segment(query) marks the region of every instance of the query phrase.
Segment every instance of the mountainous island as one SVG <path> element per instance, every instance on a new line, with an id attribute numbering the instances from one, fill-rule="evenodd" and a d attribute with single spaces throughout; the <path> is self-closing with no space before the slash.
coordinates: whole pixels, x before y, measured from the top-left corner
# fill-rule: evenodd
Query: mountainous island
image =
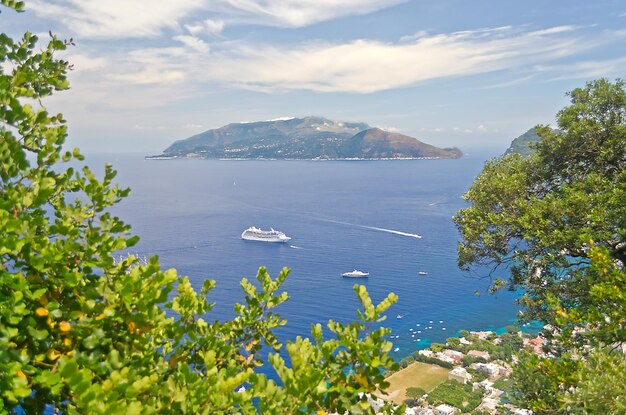
<path id="1" fill-rule="evenodd" d="M 514 139 L 509 147 L 504 154 L 519 154 L 523 156 L 528 156 L 532 153 L 532 149 L 530 148 L 530 144 L 540 141 L 540 136 L 539 136 L 535 127 L 533 127 L 521 135 Z"/>
<path id="2" fill-rule="evenodd" d="M 192 158 L 245 159 L 417 159 L 452 159 L 462 157 L 462 152 L 457 148 L 440 148 L 424 143 L 413 137 L 372 127 L 365 123 L 333 121 L 323 117 L 310 116 L 302 118 L 294 118 L 229 124 L 220 128 L 212 129 L 182 140 L 176 141 L 160 155 L 147 157 L 147 159 Z"/>
<path id="3" fill-rule="evenodd" d="M 533 127 L 521 135 L 514 139 L 509 147 L 504 154 L 519 154 L 525 157 L 531 156 L 533 150 L 530 145 L 538 142 L 542 139 L 537 132 L 536 127 Z M 557 129 L 552 130 L 558 134 L 562 132 Z"/>

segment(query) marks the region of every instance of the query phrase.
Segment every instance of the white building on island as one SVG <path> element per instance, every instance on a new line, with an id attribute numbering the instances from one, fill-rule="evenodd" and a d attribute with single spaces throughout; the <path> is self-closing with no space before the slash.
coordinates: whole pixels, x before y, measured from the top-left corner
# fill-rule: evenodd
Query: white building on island
<path id="1" fill-rule="evenodd" d="M 459 366 L 455 368 L 448 373 L 448 380 L 453 379 L 458 381 L 459 382 L 464 384 L 470 381 L 471 381 L 472 377 L 471 374 L 469 374 L 465 368 Z"/>
<path id="2" fill-rule="evenodd" d="M 436 407 L 435 408 L 435 415 L 453 415 L 458 412 L 457 408 L 446 404 L 442 404 Z"/>

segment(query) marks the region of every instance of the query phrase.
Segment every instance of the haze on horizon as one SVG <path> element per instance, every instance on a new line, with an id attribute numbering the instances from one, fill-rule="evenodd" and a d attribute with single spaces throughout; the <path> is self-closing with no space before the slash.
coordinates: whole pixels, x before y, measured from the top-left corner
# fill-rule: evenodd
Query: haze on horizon
<path id="1" fill-rule="evenodd" d="M 65 113 L 70 130 L 70 144 L 89 152 L 130 152 L 159 153 L 175 140 L 235 122 L 318 115 L 341 121 L 359 121 L 415 137 L 430 144 L 468 149 L 483 147 L 506 148 L 512 139 L 538 123 L 553 123 L 555 113 L 567 103 L 564 93 L 594 78 L 626 78 L 626 4 L 616 1 L 518 2 L 443 0 L 438 2 L 395 0 L 189 0 L 181 3 L 164 0 L 30 0 L 23 15 L 8 11 L 0 16 L 4 31 L 17 36 L 26 27 L 46 40 L 48 30 L 76 42 L 65 55 L 75 68 L 70 75 L 72 89 L 57 95 L 47 102 L 48 109 Z"/>

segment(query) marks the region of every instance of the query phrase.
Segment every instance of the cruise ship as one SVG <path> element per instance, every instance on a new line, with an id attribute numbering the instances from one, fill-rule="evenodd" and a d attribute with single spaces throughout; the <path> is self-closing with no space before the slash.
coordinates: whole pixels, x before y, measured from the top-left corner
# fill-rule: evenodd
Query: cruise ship
<path id="1" fill-rule="evenodd" d="M 257 228 L 253 226 L 244 231 L 241 235 L 242 238 L 246 240 L 268 242 L 287 242 L 292 239 L 283 233 L 284 232 L 277 231 L 272 228 L 268 231 Z"/>
<path id="2" fill-rule="evenodd" d="M 341 274 L 343 277 L 354 278 L 359 278 L 368 277 L 370 273 L 366 272 L 359 271 L 355 269 L 354 271 L 348 272 Z"/>

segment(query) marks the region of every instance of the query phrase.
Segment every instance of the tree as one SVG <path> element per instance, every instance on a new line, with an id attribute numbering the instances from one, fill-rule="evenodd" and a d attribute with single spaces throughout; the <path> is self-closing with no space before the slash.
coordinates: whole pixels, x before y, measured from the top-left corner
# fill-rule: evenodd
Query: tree
<path id="1" fill-rule="evenodd" d="M 541 414 L 600 413 L 621 413 L 625 411 L 622 386 L 626 381 L 623 353 L 618 352 L 626 343 L 626 275 L 624 271 L 626 260 L 626 94 L 624 81 L 611 82 L 602 78 L 570 92 L 571 104 L 557 114 L 559 132 L 546 127 L 538 127 L 540 141 L 530 156 L 509 155 L 489 161 L 465 196 L 471 205 L 457 214 L 455 220 L 464 240 L 459 246 L 459 265 L 466 270 L 489 266 L 492 274 L 499 271 L 509 276 L 494 279 L 493 289 L 522 287 L 525 291 L 520 302 L 526 306 L 526 319 L 535 318 L 556 326 L 550 359 L 529 354 L 522 355 L 513 373 L 513 400 Z M 602 365 L 612 365 L 602 373 Z"/>
<path id="2" fill-rule="evenodd" d="M 209 323 L 206 318 L 212 307 L 207 297 L 216 282 L 207 279 L 198 293 L 188 279 L 171 270 L 162 271 L 156 256 L 142 264 L 133 255 L 116 263 L 114 253 L 134 245 L 139 237 L 130 235 L 130 227 L 108 210 L 130 192 L 114 184 L 115 170 L 108 164 L 101 180 L 87 167 L 77 171 L 63 163 L 84 159 L 78 150 L 63 151 L 67 131 L 63 116 L 50 114 L 41 104 L 50 94 L 69 88 L 66 76 L 70 64 L 54 56 L 70 44 L 53 37 L 39 52 L 38 37 L 28 32 L 18 42 L 3 33 L 0 41 L 0 413 L 12 412 L 41 413 L 45 410 L 66 413 L 116 414 L 121 413 L 254 413 L 371 412 L 364 394 L 387 387 L 381 371 L 398 367 L 388 355 L 392 345 L 383 338 L 390 331 L 377 325 L 397 297 L 392 294 L 375 306 L 363 286 L 354 286 L 362 305 L 358 321 L 347 324 L 330 321 L 327 326 L 333 337 L 325 340 L 321 324 L 313 324 L 310 338 L 299 337 L 283 346 L 273 332 L 287 322 L 273 311 L 289 297 L 279 290 L 289 271 L 285 269 L 274 279 L 260 267 L 255 284 L 243 278 L 244 304 L 235 304 L 236 317 L 229 321 Z M 270 365 L 280 380 L 272 381 L 258 369 Z M 21 12 L 24 2 L 0 0 L 1 4 Z M 270 351 L 265 362 L 259 352 L 263 346 Z"/>
<path id="3" fill-rule="evenodd" d="M 541 126 L 537 127 L 541 140 L 530 157 L 509 155 L 489 161 L 465 196 L 470 206 L 458 212 L 454 219 L 464 239 L 459 245 L 459 265 L 467 270 L 488 266 L 494 277 L 494 289 L 522 287 L 526 293 L 522 299 L 530 317 L 552 322 L 555 318 L 547 301 L 550 296 L 558 299 L 564 307 L 576 307 L 589 301 L 585 284 L 580 284 L 585 270 L 589 265 L 588 250 L 593 243 L 604 246 L 612 259 L 626 263 L 626 94 L 623 81 L 610 82 L 602 78 L 570 92 L 571 104 L 556 115 L 560 132 Z"/>

